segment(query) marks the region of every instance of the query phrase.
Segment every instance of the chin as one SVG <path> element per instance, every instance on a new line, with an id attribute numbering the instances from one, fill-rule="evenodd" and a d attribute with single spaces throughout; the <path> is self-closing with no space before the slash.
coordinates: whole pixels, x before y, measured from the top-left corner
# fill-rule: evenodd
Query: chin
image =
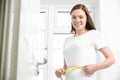
<path id="1" fill-rule="evenodd" d="M 76 29 L 82 29 L 82 27 L 81 26 L 77 26 Z"/>

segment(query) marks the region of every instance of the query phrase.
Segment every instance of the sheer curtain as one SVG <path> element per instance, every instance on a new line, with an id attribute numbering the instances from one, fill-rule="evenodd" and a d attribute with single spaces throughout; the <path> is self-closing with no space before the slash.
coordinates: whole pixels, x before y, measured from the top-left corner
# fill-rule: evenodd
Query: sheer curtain
<path id="1" fill-rule="evenodd" d="M 17 71 L 17 57 L 18 45 L 18 41 L 19 25 L 20 9 L 20 0 L 0 0 L 0 79 L 3 80 L 16 80 L 17 74 L 16 75 Z M 10 36 L 10 32 L 11 32 L 10 30 L 11 26 L 12 26 L 14 30 L 12 32 L 12 36 Z M 14 14 L 12 17 L 12 10 L 14 8 Z M 10 45 L 10 40 L 12 41 Z"/>
<path id="2" fill-rule="evenodd" d="M 3 35 L 2 37 L 3 33 L 3 23 L 2 25 L 4 18 L 3 17 L 4 13 L 3 9 L 4 11 L 4 6 L 3 1 L 5 0 L 0 0 L 0 69 L 1 69 L 1 63 L 2 53 L 1 55 L 2 49 L 2 39 Z M 0 71 L 1 71 L 1 70 L 0 70 Z"/>
<path id="3" fill-rule="evenodd" d="M 5 9 L 11 5 L 7 5 L 7 4 L 6 0 L 0 0 L 0 76 L 1 80 L 3 80 L 2 76 L 5 76 L 5 70 L 6 66 L 5 68 L 6 64 L 5 65 L 6 61 L 5 58 L 6 60 L 6 52 L 4 48 L 7 46 L 6 42 L 6 38 L 7 38 L 6 34 L 8 34 L 7 31 L 8 30 L 4 30 L 8 27 L 7 26 L 6 24 L 8 23 L 9 16 L 8 18 L 7 16 L 8 13 L 9 15 L 9 9 Z M 6 10 L 7 12 L 7 13 L 6 15 Z M 3 35 L 4 35 L 4 36 L 3 37 Z"/>

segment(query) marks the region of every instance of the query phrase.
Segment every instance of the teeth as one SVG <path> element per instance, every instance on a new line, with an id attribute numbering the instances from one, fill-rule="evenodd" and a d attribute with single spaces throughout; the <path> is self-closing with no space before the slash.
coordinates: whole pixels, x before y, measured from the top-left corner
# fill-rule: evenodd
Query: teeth
<path id="1" fill-rule="evenodd" d="M 78 25 L 82 25 L 80 24 L 75 24 Z"/>
<path id="2" fill-rule="evenodd" d="M 81 25 L 81 23 L 77 24 L 75 25 Z"/>

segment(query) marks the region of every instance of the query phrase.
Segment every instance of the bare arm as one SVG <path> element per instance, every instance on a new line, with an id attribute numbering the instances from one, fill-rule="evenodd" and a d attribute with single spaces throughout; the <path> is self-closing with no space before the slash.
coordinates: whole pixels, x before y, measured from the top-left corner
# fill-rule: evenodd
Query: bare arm
<path id="1" fill-rule="evenodd" d="M 104 47 L 104 48 L 99 49 L 102 54 L 104 55 L 105 59 L 105 60 L 101 62 L 96 64 L 92 64 L 84 66 L 83 68 L 87 73 L 91 74 L 98 70 L 100 70 L 106 68 L 110 66 L 115 62 L 112 52 L 108 47 Z"/>
<path id="2" fill-rule="evenodd" d="M 98 69 L 103 69 L 108 67 L 112 65 L 115 61 L 115 59 L 114 59 L 112 51 L 107 47 L 106 47 L 99 49 L 104 56 L 105 58 L 106 59 L 102 62 L 97 64 L 97 69 L 100 70 Z"/>
<path id="3" fill-rule="evenodd" d="M 63 69 L 65 69 L 66 71 L 67 67 L 66 62 L 64 58 L 64 64 Z"/>

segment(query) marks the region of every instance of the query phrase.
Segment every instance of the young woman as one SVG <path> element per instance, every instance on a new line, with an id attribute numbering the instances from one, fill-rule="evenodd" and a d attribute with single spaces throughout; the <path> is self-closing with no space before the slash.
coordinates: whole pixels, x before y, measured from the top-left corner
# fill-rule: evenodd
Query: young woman
<path id="1" fill-rule="evenodd" d="M 110 66 L 115 62 L 114 59 L 112 52 L 107 44 L 107 42 L 103 36 L 100 32 L 96 30 L 95 26 L 91 18 L 88 10 L 86 6 L 82 4 L 77 4 L 72 8 L 70 13 L 71 15 L 72 23 L 71 21 L 72 26 L 71 31 L 73 34 L 73 36 L 72 37 L 68 37 L 65 41 L 64 48 L 64 67 L 56 70 L 55 73 L 58 78 L 61 78 L 62 75 L 65 75 L 65 80 L 96 80 L 95 72 L 102 69 L 106 68 Z M 100 51 L 100 52 L 105 58 L 105 60 L 99 63 L 96 63 L 96 55 L 99 53 L 96 51 Z"/>

